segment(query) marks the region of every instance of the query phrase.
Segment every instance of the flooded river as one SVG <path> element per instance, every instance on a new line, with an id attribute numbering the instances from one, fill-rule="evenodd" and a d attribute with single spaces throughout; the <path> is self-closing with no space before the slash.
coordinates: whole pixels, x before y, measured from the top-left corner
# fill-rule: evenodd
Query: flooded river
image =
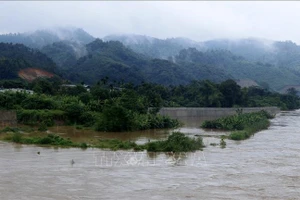
<path id="1" fill-rule="evenodd" d="M 83 199 L 92 200 L 105 199 L 109 200 L 126 199 L 130 200 L 151 199 L 168 199 L 172 200 L 191 199 L 291 199 L 300 199 L 300 110 L 291 112 L 283 112 L 277 115 L 269 129 L 258 133 L 250 139 L 241 142 L 227 141 L 227 146 L 224 150 L 217 146 L 209 146 L 210 142 L 214 141 L 218 142 L 220 138 L 210 137 L 204 137 L 207 147 L 202 151 L 192 153 L 176 155 L 164 154 L 149 154 L 142 152 L 119 151 L 115 152 L 96 149 L 89 149 L 85 150 L 77 149 L 46 148 L 31 146 L 0 143 L 0 199 L 7 200 L 71 200 Z M 224 133 L 202 130 L 195 127 L 188 126 L 180 129 L 185 133 L 193 135 L 212 135 L 217 136 Z M 131 138 L 138 141 L 146 140 L 148 136 L 152 139 L 156 137 L 154 132 L 147 135 L 138 134 Z M 157 133 L 158 137 L 168 136 L 164 133 Z"/>

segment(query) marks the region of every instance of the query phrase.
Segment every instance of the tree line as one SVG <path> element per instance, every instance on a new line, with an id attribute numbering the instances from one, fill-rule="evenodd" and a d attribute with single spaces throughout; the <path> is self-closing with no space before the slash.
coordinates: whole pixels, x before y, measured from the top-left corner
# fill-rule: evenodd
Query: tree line
<path id="1" fill-rule="evenodd" d="M 296 109 L 300 107 L 299 99 L 297 93 L 294 89 L 289 90 L 288 94 L 281 94 L 269 91 L 258 87 L 242 88 L 233 80 L 229 80 L 219 83 L 214 83 L 208 80 L 202 81 L 192 81 L 189 85 L 166 86 L 150 83 L 143 83 L 139 85 L 135 85 L 130 83 L 116 82 L 111 82 L 107 76 L 99 81 L 88 90 L 84 87 L 84 83 L 70 87 L 63 84 L 61 80 L 56 78 L 48 79 L 37 79 L 30 83 L 19 80 L 4 80 L 0 81 L 0 86 L 24 88 L 33 90 L 35 93 L 33 95 L 20 92 L 17 93 L 9 92 L 0 93 L 0 108 L 17 110 L 19 122 L 26 124 L 47 126 L 51 126 L 57 123 L 75 124 L 93 127 L 97 130 L 102 131 L 126 131 L 156 128 L 171 128 L 179 125 L 178 122 L 167 117 L 156 115 L 161 107 L 248 107 L 277 106 L 284 110 Z"/>

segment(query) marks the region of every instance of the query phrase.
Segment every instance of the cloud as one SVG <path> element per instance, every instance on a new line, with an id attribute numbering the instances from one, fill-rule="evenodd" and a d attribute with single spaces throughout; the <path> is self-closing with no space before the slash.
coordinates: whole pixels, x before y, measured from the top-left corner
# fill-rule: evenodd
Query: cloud
<path id="1" fill-rule="evenodd" d="M 27 1 L 18 2 L 14 1 L 5 1 L 0 3 L 0 32 L 24 32 L 56 26 L 73 26 L 82 28 L 96 37 L 103 37 L 109 34 L 132 33 L 137 34 L 148 35 L 161 38 L 174 37 L 188 37 L 199 41 L 217 38 L 234 38 L 257 37 L 275 40 L 292 40 L 300 43 L 298 20 L 300 17 L 300 2 L 294 1 L 268 2 L 252 1 L 254 2 L 214 1 L 175 1 L 177 2 L 163 1 L 126 1 L 122 2 L 110 1 L 92 1 L 88 2 L 84 1 L 50 1 L 48 2 L 36 1 L 31 2 Z"/>

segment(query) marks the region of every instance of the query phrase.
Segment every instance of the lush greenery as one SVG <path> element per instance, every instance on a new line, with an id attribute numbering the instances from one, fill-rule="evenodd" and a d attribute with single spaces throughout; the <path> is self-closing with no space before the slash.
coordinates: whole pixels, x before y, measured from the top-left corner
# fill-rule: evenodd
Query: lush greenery
<path id="1" fill-rule="evenodd" d="M 23 144 L 28 144 L 43 145 L 50 146 L 71 147 L 86 148 L 90 147 L 107 149 L 116 150 L 125 149 L 123 150 L 133 149 L 138 150 L 142 150 L 145 148 L 142 144 L 140 146 L 133 142 L 129 141 L 125 141 L 114 139 L 100 139 L 90 144 L 88 144 L 85 142 L 74 142 L 69 138 L 65 138 L 55 134 L 31 135 L 27 135 L 20 132 L 24 132 L 23 129 L 13 128 L 6 128 L 1 131 L 2 133 L 4 132 L 8 134 L 3 138 L 6 142 L 7 141 Z"/>
<path id="2" fill-rule="evenodd" d="M 19 122 L 24 124 L 31 125 L 40 126 L 41 130 L 48 126 L 52 126 L 55 124 L 76 124 L 94 128 L 100 131 L 128 131 L 161 128 L 170 128 L 178 126 L 179 122 L 164 116 L 160 116 L 156 114 L 161 104 L 160 100 L 153 99 L 151 95 L 141 94 L 130 86 L 122 88 L 117 88 L 107 84 L 105 79 L 94 86 L 89 91 L 81 85 L 73 87 L 64 86 L 58 87 L 56 80 L 51 80 L 39 79 L 29 84 L 36 93 L 33 95 L 21 92 L 4 92 L 0 93 L 0 109 L 12 109 L 17 110 L 17 117 Z"/>
<path id="3" fill-rule="evenodd" d="M 156 105 L 161 105 L 165 107 L 253 107 L 276 106 L 284 110 L 296 109 L 300 107 L 300 102 L 295 90 L 289 90 L 289 94 L 280 94 L 263 88 L 257 87 L 241 88 L 234 80 L 227 80 L 220 83 L 215 83 L 205 80 L 207 81 L 193 81 L 187 85 L 172 86 L 166 87 L 156 84 L 144 83 L 133 88 L 141 94 L 145 95 Z"/>
<path id="4" fill-rule="evenodd" d="M 5 128 L 5 129 L 0 132 L 8 132 L 8 133 L 4 138 L 5 141 L 8 141 L 23 144 L 24 144 L 47 145 L 65 147 L 71 147 L 86 148 L 90 146 L 85 143 L 86 142 L 79 143 L 75 143 L 70 140 L 70 138 L 64 138 L 58 135 L 54 134 L 49 134 L 41 136 L 30 136 L 23 134 L 23 130 L 21 128 L 22 132 L 16 128 L 11 129 L 10 131 L 9 128 Z"/>
<path id="5" fill-rule="evenodd" d="M 148 152 L 188 152 L 192 151 L 201 150 L 204 146 L 203 142 L 201 137 L 196 138 L 191 138 L 187 136 L 180 132 L 173 132 L 168 138 L 167 140 L 150 142 L 145 145 Z"/>
<path id="6" fill-rule="evenodd" d="M 299 108 L 299 100 L 295 90 L 289 90 L 289 93 L 284 95 L 271 92 L 265 89 L 255 87 L 245 88 L 241 88 L 233 80 L 229 80 L 219 83 L 215 83 L 208 81 L 194 81 L 187 85 L 171 86 L 167 87 L 160 85 L 148 83 L 137 85 L 112 82 L 107 78 L 104 78 L 96 84 L 91 87 L 89 92 L 83 85 L 64 86 L 59 79 L 37 79 L 33 82 L 24 84 L 25 88 L 35 91 L 33 95 L 20 92 L 15 93 L 11 92 L 0 93 L 0 109 L 12 109 L 17 110 L 17 116 L 20 123 L 31 125 L 40 125 L 41 128 L 58 124 L 77 124 L 95 128 L 100 131 L 125 131 L 140 130 L 156 128 L 168 128 L 175 127 L 179 125 L 178 121 L 162 116 L 156 114 L 161 106 L 170 107 L 240 107 L 277 106 L 285 110 Z M 22 85 L 24 82 L 12 81 L 2 81 L 7 85 L 11 86 L 16 85 Z"/>
<path id="7" fill-rule="evenodd" d="M 262 111 L 253 113 L 239 113 L 235 115 L 226 117 L 220 118 L 216 120 L 202 122 L 204 123 L 200 126 L 203 128 L 218 129 L 232 131 L 235 131 L 230 134 L 228 138 L 234 140 L 243 140 L 248 138 L 254 134 L 254 133 L 264 129 L 268 128 L 269 124 L 270 124 L 268 119 L 271 119 L 272 117 L 270 114 L 263 110 Z"/>

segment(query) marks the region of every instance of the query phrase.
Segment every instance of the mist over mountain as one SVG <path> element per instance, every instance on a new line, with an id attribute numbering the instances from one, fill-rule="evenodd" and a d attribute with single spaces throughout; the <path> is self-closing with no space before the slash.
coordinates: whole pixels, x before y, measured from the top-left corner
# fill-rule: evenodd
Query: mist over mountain
<path id="1" fill-rule="evenodd" d="M 206 65 L 210 65 L 231 75 L 235 79 L 248 79 L 253 80 L 259 84 L 263 84 L 267 83 L 270 87 L 277 90 L 283 86 L 281 85 L 290 85 L 299 83 L 299 74 L 296 74 L 292 71 L 287 68 L 280 68 L 274 65 L 268 63 L 256 62 L 250 61 L 241 56 L 237 56 L 229 51 L 227 50 L 210 50 L 202 52 L 194 48 L 188 48 L 180 51 L 179 55 L 175 57 L 176 63 L 183 65 L 189 65 L 189 63 Z"/>
<path id="2" fill-rule="evenodd" d="M 41 51 L 54 61 L 61 69 L 67 69 L 76 64 L 77 60 L 78 59 L 84 56 L 88 53 L 85 45 L 82 43 L 65 40 L 64 41 L 56 42 L 53 43 L 45 46 L 41 48 Z"/>
<path id="3" fill-rule="evenodd" d="M 104 41 L 118 41 L 122 42 L 125 46 L 130 48 L 136 52 L 153 58 L 168 59 L 173 56 L 178 55 L 179 51 L 185 48 L 194 47 L 198 49 L 202 49 L 202 44 L 186 38 L 172 38 L 164 40 L 147 36 L 139 35 L 135 35 L 131 34 L 133 35 L 110 35 L 103 38 Z"/>
<path id="4" fill-rule="evenodd" d="M 121 81 L 130 82 L 138 84 L 144 81 L 149 82 L 157 83 L 165 85 L 173 85 L 186 84 L 193 80 L 202 80 L 207 79 L 215 81 L 221 81 L 230 78 L 224 71 L 218 70 L 212 66 L 210 67 L 202 65 L 196 65 L 192 64 L 188 66 L 176 64 L 167 60 L 159 59 L 153 59 L 137 53 L 127 48 L 121 42 L 113 41 L 105 42 L 99 39 L 98 39 L 86 45 L 88 55 L 83 57 L 78 60 L 75 66 L 69 69 L 69 78 L 74 81 L 84 81 L 88 83 L 94 83 L 108 76 L 111 81 Z"/>
<path id="5" fill-rule="evenodd" d="M 121 81 L 139 83 L 145 81 L 169 85 L 186 84 L 193 80 L 202 80 L 206 79 L 214 81 L 221 81 L 230 78 L 241 81 L 246 80 L 255 84 L 266 85 L 274 90 L 278 90 L 289 85 L 298 85 L 300 81 L 300 46 L 290 41 L 274 41 L 254 38 L 242 39 L 226 39 L 212 40 L 201 42 L 194 41 L 186 38 L 174 38 L 162 39 L 141 35 L 128 34 L 126 35 L 110 35 L 103 38 L 103 40 L 96 39 L 82 29 L 74 28 L 57 28 L 52 30 L 40 30 L 30 33 L 0 35 L 0 41 L 4 40 L 9 43 L 21 43 L 29 47 L 38 49 L 55 62 L 60 72 L 64 72 L 66 78 L 72 81 L 79 82 L 83 81 L 89 83 L 94 83 L 105 77 L 109 77 L 111 81 Z"/>
<path id="6" fill-rule="evenodd" d="M 249 78 L 256 81 L 268 83 L 273 89 L 277 89 L 287 84 L 299 84 L 300 60 L 300 46 L 290 41 L 275 41 L 264 39 L 255 38 L 239 39 L 221 39 L 198 42 L 191 40 L 182 38 L 160 39 L 138 35 L 116 35 L 104 37 L 107 40 L 118 40 L 128 47 L 137 52 L 153 58 L 167 59 L 173 62 L 178 62 L 178 56 L 182 49 L 194 48 L 199 51 L 204 52 L 224 50 L 232 53 L 237 57 L 242 57 L 243 62 L 239 61 L 241 68 L 239 69 L 236 67 L 234 69 L 224 61 L 218 63 L 218 66 L 222 65 L 226 65 L 229 67 L 223 69 L 227 73 L 238 79 L 243 78 Z M 219 55 L 215 55 L 212 59 L 204 60 L 197 61 L 202 64 L 206 64 L 215 65 Z M 252 67 L 248 66 L 242 74 L 241 70 L 246 63 L 251 63 Z M 271 70 L 267 75 L 261 74 L 268 72 L 265 70 Z M 257 75 L 252 75 L 255 68 Z M 228 54 L 226 58 L 231 58 Z"/>
<path id="7" fill-rule="evenodd" d="M 94 40 L 95 38 L 86 32 L 82 29 L 78 28 L 66 28 L 58 27 L 60 28 L 55 28 L 44 30 L 38 30 L 33 32 L 21 33 L 13 33 L 0 35 L 0 42 L 9 43 L 20 43 L 32 48 L 41 48 L 52 43 L 61 41 L 66 40 L 74 42 L 86 44 Z"/>
<path id="8" fill-rule="evenodd" d="M 182 49 L 191 48 L 195 48 L 200 51 L 215 50 L 227 50 L 239 56 L 243 56 L 247 59 L 255 61 L 263 61 L 264 59 L 271 60 L 265 57 L 271 56 L 278 51 L 278 48 L 275 41 L 254 38 L 230 40 L 231 39 L 219 39 L 199 42 L 186 38 L 174 38 L 160 39 L 147 36 L 139 35 L 130 35 L 111 35 L 104 37 L 104 40 L 107 41 L 113 40 L 122 42 L 126 46 L 137 52 L 151 57 L 164 59 L 168 59 L 177 55 Z"/>
<path id="9" fill-rule="evenodd" d="M 265 63 L 269 63 L 277 66 L 286 65 L 285 67 L 297 68 L 300 64 L 299 60 L 300 48 L 297 44 L 290 41 L 275 41 L 264 39 L 255 38 L 239 39 L 219 39 L 199 42 L 184 38 L 176 38 L 160 39 L 147 36 L 137 35 L 112 35 L 104 37 L 104 41 L 114 40 L 122 42 L 126 46 L 137 52 L 154 58 L 169 59 L 177 55 L 182 49 L 191 48 L 195 48 L 200 51 L 215 50 L 227 50 L 238 56 L 241 56 L 250 61 L 257 61 Z"/>

